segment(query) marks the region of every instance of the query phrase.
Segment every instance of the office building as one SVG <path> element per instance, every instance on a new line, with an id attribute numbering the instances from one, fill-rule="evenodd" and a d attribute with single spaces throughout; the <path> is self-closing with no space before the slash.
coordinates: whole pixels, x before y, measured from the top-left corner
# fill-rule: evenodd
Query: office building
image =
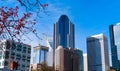
<path id="1" fill-rule="evenodd" d="M 68 17 L 66 15 L 62 15 L 59 19 L 54 25 L 54 34 L 53 38 L 54 36 L 53 41 L 53 47 L 56 48 L 59 46 L 62 46 L 68 48 L 74 48 L 75 47 L 74 44 L 75 43 L 74 38 L 74 24 L 72 24 Z"/>
<path id="2" fill-rule="evenodd" d="M 118 70 L 119 69 L 120 71 L 120 24 L 116 24 L 118 25 L 113 26 L 115 25 L 110 25 L 109 29 L 110 31 L 110 36 L 111 50 L 111 55 L 112 63 L 112 67 Z"/>
<path id="3" fill-rule="evenodd" d="M 88 71 L 88 65 L 87 58 L 87 54 L 83 54 L 84 64 L 84 71 Z"/>
<path id="4" fill-rule="evenodd" d="M 15 42 L 14 40 L 14 42 L 10 40 L 1 40 L 0 43 L 0 69 L 4 71 L 6 71 L 10 70 L 10 63 L 13 61 L 18 62 L 18 65 L 17 70 L 24 71 L 28 71 L 29 69 L 30 64 L 31 52 L 31 46 L 29 45 L 18 42 Z"/>
<path id="5" fill-rule="evenodd" d="M 64 48 L 64 47 L 60 46 L 57 47 L 57 49 L 55 50 L 55 71 L 82 71 L 83 70 L 83 68 L 81 68 L 81 70 L 80 70 L 80 67 L 83 67 L 83 65 L 82 66 L 79 65 L 82 64 L 83 61 L 82 60 L 84 59 L 80 60 L 80 58 L 81 56 L 80 56 L 81 54 L 78 53 L 82 53 L 81 51 L 78 50 L 78 49 L 74 49 L 74 48 Z M 79 62 L 82 61 L 81 63 Z"/>
<path id="6" fill-rule="evenodd" d="M 47 41 L 47 46 L 49 49 L 47 55 L 47 65 L 49 66 L 53 66 L 53 42 L 51 41 Z"/>
<path id="7" fill-rule="evenodd" d="M 83 51 L 82 51 L 79 49 L 74 49 L 75 54 L 78 55 L 79 55 L 79 67 L 80 65 L 79 69 L 81 70 L 78 71 L 84 71 L 84 62 L 83 55 Z"/>
<path id="8" fill-rule="evenodd" d="M 34 53 L 33 60 L 33 64 L 40 63 L 47 63 L 47 53 L 49 49 L 49 48 L 43 45 L 41 45 L 33 47 L 33 55 Z"/>
<path id="9" fill-rule="evenodd" d="M 106 37 L 102 34 L 97 34 L 99 35 L 95 35 L 87 38 L 87 49 L 88 63 L 88 71 L 105 71 L 109 70 L 110 66 L 109 65 L 109 59 L 108 46 L 108 42 L 107 37 Z"/>

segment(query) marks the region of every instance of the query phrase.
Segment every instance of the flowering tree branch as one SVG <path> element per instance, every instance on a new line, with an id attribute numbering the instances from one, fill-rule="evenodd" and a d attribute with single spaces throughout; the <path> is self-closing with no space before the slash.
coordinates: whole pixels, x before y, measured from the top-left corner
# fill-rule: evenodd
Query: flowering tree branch
<path id="1" fill-rule="evenodd" d="M 34 33 L 37 37 L 36 29 L 35 31 L 34 27 L 35 23 L 36 25 L 36 20 L 35 19 L 31 20 L 30 19 L 32 15 L 32 13 L 24 13 L 22 17 L 21 18 L 18 14 L 19 7 L 17 5 L 15 8 L 11 8 L 3 7 L 0 8 L 0 39 L 9 39 L 16 40 L 16 38 L 18 42 L 19 40 L 20 42 L 21 36 L 25 36 L 25 34 L 28 34 L 30 32 Z"/>

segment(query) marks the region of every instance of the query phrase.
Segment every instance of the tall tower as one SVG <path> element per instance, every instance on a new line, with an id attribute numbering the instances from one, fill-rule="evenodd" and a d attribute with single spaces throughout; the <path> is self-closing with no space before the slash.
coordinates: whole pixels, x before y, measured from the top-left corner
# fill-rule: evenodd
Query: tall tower
<path id="1" fill-rule="evenodd" d="M 112 64 L 112 67 L 116 69 L 119 69 L 120 71 L 120 24 L 116 24 L 118 25 L 113 26 L 115 25 L 110 25 L 109 29 L 110 31 L 110 36 L 111 50 Z"/>
<path id="2" fill-rule="evenodd" d="M 105 71 L 109 70 L 110 66 L 109 65 L 109 61 L 108 46 L 108 41 L 106 37 L 102 34 L 97 34 L 99 35 L 95 35 L 87 38 L 87 48 L 88 62 L 88 71 Z"/>
<path id="3" fill-rule="evenodd" d="M 54 25 L 54 36 L 53 40 L 54 38 L 53 42 L 54 48 L 57 48 L 58 46 L 62 46 L 66 48 L 71 47 L 69 48 L 74 48 L 75 47 L 74 44 L 75 43 L 74 38 L 74 24 L 72 24 L 68 17 L 66 15 L 62 15 L 59 19 Z"/>

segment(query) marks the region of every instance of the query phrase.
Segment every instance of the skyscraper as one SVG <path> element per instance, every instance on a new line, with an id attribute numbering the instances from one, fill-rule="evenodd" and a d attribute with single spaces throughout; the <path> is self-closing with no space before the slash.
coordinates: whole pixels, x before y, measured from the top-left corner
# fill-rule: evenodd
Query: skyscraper
<path id="1" fill-rule="evenodd" d="M 113 26 L 115 25 L 110 25 L 109 29 L 110 31 L 110 36 L 111 50 L 112 64 L 112 67 L 116 69 L 120 69 L 120 24 L 116 24 L 118 25 Z"/>
<path id="2" fill-rule="evenodd" d="M 108 41 L 106 37 L 102 34 L 97 34 L 99 35 L 95 35 L 87 38 L 87 49 L 88 63 L 88 71 L 105 71 L 109 70 L 110 66 L 109 65 L 109 61 L 108 46 Z"/>
<path id="3" fill-rule="evenodd" d="M 54 25 L 54 39 L 53 37 L 54 41 L 53 39 L 54 48 L 57 48 L 59 45 L 67 48 L 69 47 L 74 48 L 75 47 L 74 44 L 74 24 L 72 24 L 68 17 L 66 15 L 62 15 L 59 19 Z"/>

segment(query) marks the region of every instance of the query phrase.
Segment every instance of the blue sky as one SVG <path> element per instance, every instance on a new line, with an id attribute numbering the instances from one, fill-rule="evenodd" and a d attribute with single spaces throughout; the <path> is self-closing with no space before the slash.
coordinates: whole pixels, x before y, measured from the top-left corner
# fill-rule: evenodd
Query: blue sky
<path id="1" fill-rule="evenodd" d="M 37 31 L 40 37 L 44 39 L 44 36 L 41 34 L 44 33 L 48 34 L 48 36 L 52 36 L 53 34 L 53 24 L 57 21 L 60 16 L 60 15 L 64 14 L 68 15 L 69 19 L 75 24 L 75 44 L 76 48 L 80 48 L 85 54 L 86 52 L 86 37 L 101 33 L 104 33 L 109 39 L 109 25 L 111 24 L 115 24 L 119 22 L 120 22 L 120 1 L 118 0 L 86 0 L 41 0 L 43 4 L 44 3 L 48 3 L 49 5 L 47 9 L 49 16 L 48 16 L 43 13 L 41 13 L 41 18 L 37 19 L 39 20 L 37 25 L 36 26 Z M 16 5 L 14 1 L 12 0 L 8 0 L 8 2 L 4 2 L 4 3 L 0 1 L 1 5 L 0 6 L 5 5 L 12 4 L 9 6 L 14 6 Z M 36 38 L 34 38 L 31 44 L 29 40 L 25 43 L 29 43 L 33 46 L 39 45 L 38 44 L 38 40 L 40 43 L 40 40 Z M 41 41 L 41 42 L 43 45 L 45 41 Z M 29 36 L 32 37 L 31 33 Z"/>
<path id="2" fill-rule="evenodd" d="M 52 28 L 54 22 L 57 21 L 57 20 L 61 14 L 66 14 L 75 25 L 75 34 L 76 48 L 80 48 L 84 52 L 86 52 L 86 37 L 97 34 L 102 33 L 104 33 L 108 38 L 109 41 L 109 25 L 111 24 L 115 24 L 119 22 L 120 22 L 120 4 L 119 6 L 120 1 L 118 0 L 113 0 L 115 1 L 111 0 L 49 0 L 45 1 L 48 2 L 50 7 L 50 9 L 48 6 L 48 9 L 54 13 L 50 14 L 50 17 L 54 17 L 51 19 L 54 20 L 49 22 L 46 24 L 50 24 Z M 57 11 L 54 12 L 55 8 Z M 51 10 L 54 9 L 53 11 Z"/>

